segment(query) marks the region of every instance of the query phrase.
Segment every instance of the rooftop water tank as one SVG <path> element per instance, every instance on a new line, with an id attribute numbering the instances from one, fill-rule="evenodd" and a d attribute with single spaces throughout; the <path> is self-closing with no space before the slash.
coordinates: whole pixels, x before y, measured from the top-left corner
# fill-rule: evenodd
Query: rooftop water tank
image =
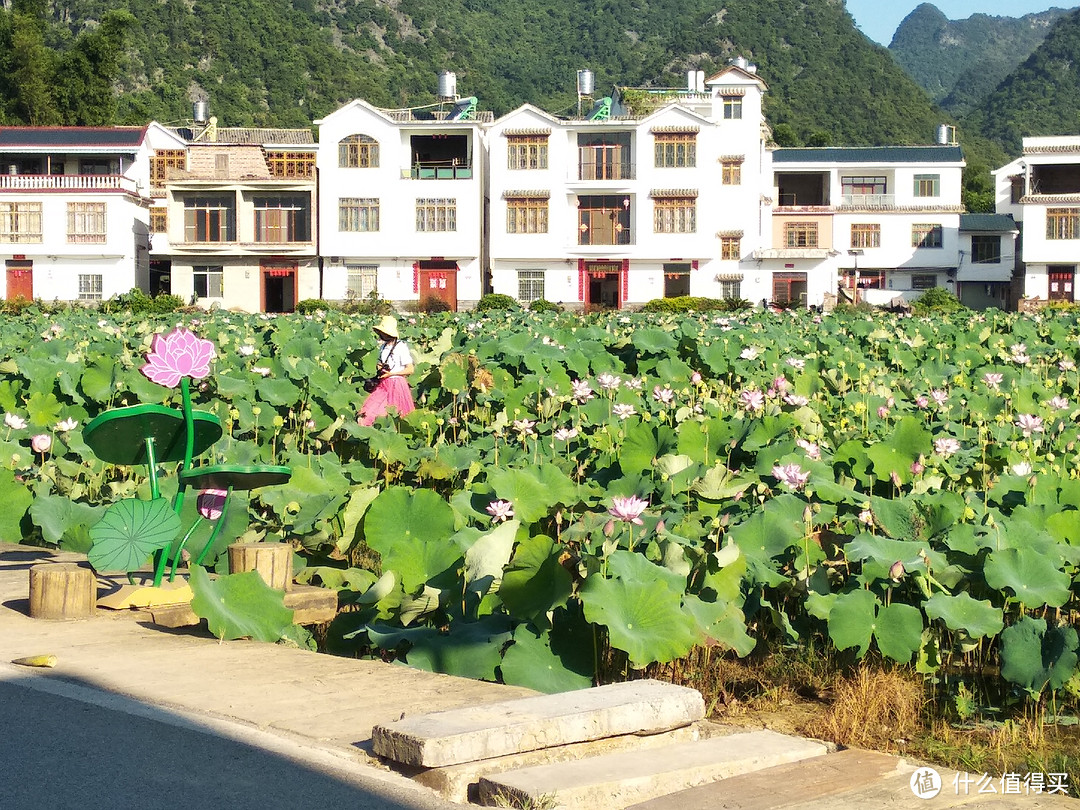
<path id="1" fill-rule="evenodd" d="M 457 98 L 456 79 L 456 73 L 449 71 L 440 71 L 438 75 L 438 97 L 441 99 L 451 100 Z"/>
<path id="2" fill-rule="evenodd" d="M 192 107 L 192 114 L 194 122 L 200 124 L 206 123 L 208 119 L 208 101 L 203 100 L 193 102 Z"/>
<path id="3" fill-rule="evenodd" d="M 592 96 L 594 91 L 594 75 L 592 71 L 587 69 L 577 70 L 577 93 L 581 96 Z"/>

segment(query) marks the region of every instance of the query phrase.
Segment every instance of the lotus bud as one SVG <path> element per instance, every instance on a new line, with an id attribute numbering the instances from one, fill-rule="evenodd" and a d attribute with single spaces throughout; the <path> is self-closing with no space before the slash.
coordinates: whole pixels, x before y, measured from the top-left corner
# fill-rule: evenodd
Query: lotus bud
<path id="1" fill-rule="evenodd" d="M 661 519 L 656 523 L 655 531 L 659 534 L 666 532 L 666 526 L 665 521 Z"/>
<path id="2" fill-rule="evenodd" d="M 610 537 L 613 535 L 615 526 L 614 520 L 608 520 L 603 529 L 603 533 L 606 537 Z"/>
<path id="3" fill-rule="evenodd" d="M 894 486 L 898 487 L 898 488 L 902 485 L 899 477 L 895 470 L 890 472 L 890 478 Z"/>
<path id="4" fill-rule="evenodd" d="M 895 582 L 899 582 L 905 575 L 905 568 L 902 562 L 898 560 L 889 568 L 889 578 Z"/>
<path id="5" fill-rule="evenodd" d="M 41 454 L 47 453 L 51 447 L 52 443 L 52 438 L 47 434 L 36 434 L 31 439 L 31 446 L 34 452 Z"/>

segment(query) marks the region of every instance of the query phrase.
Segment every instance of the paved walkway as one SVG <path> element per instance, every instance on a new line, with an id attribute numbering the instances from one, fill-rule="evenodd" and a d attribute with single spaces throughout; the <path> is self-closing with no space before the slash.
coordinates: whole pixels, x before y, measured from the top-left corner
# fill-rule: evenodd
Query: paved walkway
<path id="1" fill-rule="evenodd" d="M 209 800 L 170 802 L 171 790 L 183 799 L 187 783 L 199 777 L 198 757 L 215 750 L 224 773 L 252 773 L 259 767 L 289 779 L 252 779 L 238 775 L 243 794 L 262 801 L 260 806 L 304 806 L 366 808 L 454 808 L 430 790 L 386 768 L 369 754 L 372 727 L 408 716 L 534 694 L 524 689 L 426 673 L 401 666 L 323 655 L 276 645 L 239 641 L 221 643 L 198 630 L 164 630 L 147 622 L 144 613 L 99 610 L 95 618 L 63 622 L 28 618 L 28 568 L 43 561 L 83 558 L 0 543 L 0 705 L 0 723 L 8 736 L 0 751 L 5 763 L 20 755 L 26 768 L 0 768 L 0 808 L 95 806 L 127 782 L 154 785 L 155 801 L 134 801 L 117 807 L 256 806 L 256 801 Z M 995 808 L 1080 806 L 1057 797 L 982 796 L 972 805 Z M 669 807 L 759 807 L 717 786 L 706 800 L 674 799 Z M 876 801 L 864 796 L 859 806 L 916 807 L 951 806 L 956 802 L 919 801 L 904 788 Z M 167 763 L 167 749 L 152 757 L 132 757 L 133 750 L 144 751 L 152 739 L 174 740 L 181 753 L 175 766 Z M 58 656 L 54 670 L 10 665 L 11 659 L 42 654 Z M 93 768 L 65 768 L 65 762 L 85 750 Z M 312 801 L 298 803 L 285 786 L 295 783 Z M 90 781 L 93 774 L 114 779 L 115 787 Z M 89 790 L 94 800 L 80 799 L 80 787 Z M 29 778 L 38 791 L 25 790 Z"/>

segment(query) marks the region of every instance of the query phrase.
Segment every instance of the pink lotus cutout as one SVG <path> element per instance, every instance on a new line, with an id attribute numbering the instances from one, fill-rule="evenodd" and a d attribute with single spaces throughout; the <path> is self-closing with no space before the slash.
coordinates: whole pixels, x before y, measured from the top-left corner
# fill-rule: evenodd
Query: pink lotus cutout
<path id="1" fill-rule="evenodd" d="M 154 383 L 167 387 L 175 387 L 184 376 L 200 380 L 210 373 L 210 361 L 217 355 L 212 341 L 198 338 L 194 333 L 182 327 L 178 327 L 167 335 L 155 335 L 151 345 L 151 351 L 147 355 L 147 363 L 139 370 Z"/>
<path id="2" fill-rule="evenodd" d="M 219 489 L 207 489 L 200 492 L 197 498 L 197 510 L 202 517 L 208 520 L 215 520 L 221 517 L 226 500 L 228 496 L 228 491 Z"/>

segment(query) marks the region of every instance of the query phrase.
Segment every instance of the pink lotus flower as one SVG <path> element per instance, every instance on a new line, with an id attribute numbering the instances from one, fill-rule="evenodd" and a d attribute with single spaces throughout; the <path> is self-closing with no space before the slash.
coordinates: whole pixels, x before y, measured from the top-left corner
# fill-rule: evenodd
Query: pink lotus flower
<path id="1" fill-rule="evenodd" d="M 664 387 L 654 386 L 652 395 L 654 400 L 665 405 L 671 404 L 674 400 L 674 392 L 669 386 L 665 385 Z"/>
<path id="2" fill-rule="evenodd" d="M 793 406 L 800 407 L 807 405 L 809 401 L 809 397 L 789 393 L 784 395 L 783 400 L 786 403 Z"/>
<path id="3" fill-rule="evenodd" d="M 513 428 L 517 431 L 520 437 L 535 436 L 536 434 L 534 428 L 537 422 L 527 419 L 521 419 L 519 420 L 513 420 L 512 424 Z"/>
<path id="4" fill-rule="evenodd" d="M 6 427 L 10 429 L 20 430 L 25 428 L 27 424 L 26 420 L 16 414 L 6 413 L 4 421 Z"/>
<path id="5" fill-rule="evenodd" d="M 694 371 L 691 376 L 691 382 L 696 385 L 700 384 L 703 380 L 702 376 L 699 371 Z"/>
<path id="6" fill-rule="evenodd" d="M 636 414 L 636 410 L 634 409 L 633 405 L 621 403 L 613 405 L 612 411 L 615 416 L 622 420 L 624 420 Z"/>
<path id="7" fill-rule="evenodd" d="M 790 464 L 786 465 L 775 465 L 772 469 L 772 474 L 781 483 L 794 490 L 802 488 L 807 482 L 810 475 L 810 471 L 803 471 L 798 464 Z"/>
<path id="8" fill-rule="evenodd" d="M 1060 410 L 1069 408 L 1069 402 L 1067 398 L 1059 396 L 1056 396 L 1049 400 L 1049 404 L 1054 408 Z"/>
<path id="9" fill-rule="evenodd" d="M 556 440 L 563 441 L 567 441 L 578 436 L 578 430 L 575 428 L 568 428 L 560 427 L 553 432 L 553 436 Z"/>
<path id="10" fill-rule="evenodd" d="M 762 410 L 764 403 L 764 394 L 759 390 L 751 389 L 740 392 L 740 399 L 742 406 L 745 410 L 752 411 Z"/>
<path id="11" fill-rule="evenodd" d="M 622 521 L 639 525 L 644 524 L 639 515 L 648 507 L 648 502 L 635 496 L 627 497 L 613 497 L 612 502 L 612 506 L 608 512 L 615 518 Z"/>
<path id="12" fill-rule="evenodd" d="M 591 388 L 587 382 L 583 380 L 575 380 L 571 382 L 571 393 L 572 397 L 577 403 L 581 404 L 593 398 L 593 393 Z"/>
<path id="13" fill-rule="evenodd" d="M 209 520 L 215 520 L 221 517 L 228 494 L 227 490 L 215 489 L 208 489 L 201 491 L 197 498 L 197 510 L 202 517 Z"/>
<path id="14" fill-rule="evenodd" d="M 492 517 L 494 522 L 504 522 L 514 517 L 514 512 L 512 503 L 504 500 L 497 500 L 492 502 L 487 506 L 486 510 Z"/>
<path id="15" fill-rule="evenodd" d="M 1020 414 L 1014 424 L 1021 429 L 1025 437 L 1029 437 L 1034 433 L 1040 433 L 1044 432 L 1044 427 L 1042 418 L 1031 414 Z"/>
<path id="16" fill-rule="evenodd" d="M 55 426 L 55 430 L 59 432 L 67 432 L 75 429 L 78 425 L 78 421 L 72 418 L 68 418 L 59 422 Z"/>
<path id="17" fill-rule="evenodd" d="M 821 460 L 821 455 L 819 445 L 815 443 L 800 438 L 795 440 L 797 445 L 804 450 L 809 458 L 812 460 Z"/>
<path id="18" fill-rule="evenodd" d="M 944 458 L 948 458 L 961 450 L 961 444 L 955 438 L 949 437 L 943 437 L 934 440 L 934 449 L 936 453 Z"/>
<path id="19" fill-rule="evenodd" d="M 210 370 L 210 361 L 216 356 L 213 341 L 201 339 L 185 328 L 178 327 L 166 336 L 154 335 L 151 351 L 147 356 L 147 364 L 140 369 L 142 373 L 155 383 L 168 387 L 175 387 L 184 376 L 199 379 L 206 377 Z"/>
<path id="20" fill-rule="evenodd" d="M 612 391 L 618 389 L 621 383 L 621 378 L 618 376 L 605 372 L 597 376 L 597 383 L 602 391 Z"/>
<path id="21" fill-rule="evenodd" d="M 50 449 L 52 444 L 52 438 L 47 434 L 39 434 L 31 437 L 31 447 L 34 452 L 41 454 L 47 453 Z"/>
<path id="22" fill-rule="evenodd" d="M 1003 373 L 998 373 L 988 372 L 984 374 L 983 381 L 986 385 L 994 390 L 998 390 L 1000 385 L 1003 380 Z"/>

